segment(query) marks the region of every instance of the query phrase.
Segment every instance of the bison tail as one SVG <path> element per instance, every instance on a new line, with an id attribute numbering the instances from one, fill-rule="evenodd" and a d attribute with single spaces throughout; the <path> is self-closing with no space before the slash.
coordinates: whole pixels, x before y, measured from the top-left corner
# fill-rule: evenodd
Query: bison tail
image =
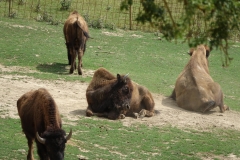
<path id="1" fill-rule="evenodd" d="M 88 32 L 87 32 L 83 30 L 83 33 L 85 37 L 93 39 L 93 38 L 89 36 Z"/>
<path id="2" fill-rule="evenodd" d="M 84 31 L 84 30 L 81 26 L 81 24 L 78 20 L 78 16 L 77 18 L 77 22 L 76 20 L 77 26 L 78 27 L 79 27 L 82 31 L 84 35 L 86 38 L 90 38 L 93 39 L 93 38 L 89 36 L 88 32 Z"/>

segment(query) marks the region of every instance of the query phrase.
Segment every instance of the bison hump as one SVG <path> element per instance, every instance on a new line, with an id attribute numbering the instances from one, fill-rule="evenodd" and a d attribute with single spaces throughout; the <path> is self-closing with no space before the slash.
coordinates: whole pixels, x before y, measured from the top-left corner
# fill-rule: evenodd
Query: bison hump
<path id="1" fill-rule="evenodd" d="M 111 84 L 115 82 L 116 82 L 117 78 L 112 74 L 104 68 L 103 69 L 102 67 L 95 71 L 95 72 L 93 76 L 92 80 L 89 85 L 88 90 L 94 90 L 102 87 L 106 85 Z"/>

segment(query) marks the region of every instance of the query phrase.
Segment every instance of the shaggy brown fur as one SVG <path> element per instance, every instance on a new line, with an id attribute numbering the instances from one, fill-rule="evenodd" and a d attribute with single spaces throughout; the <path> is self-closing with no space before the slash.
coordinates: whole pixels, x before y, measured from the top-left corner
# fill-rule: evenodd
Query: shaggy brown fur
<path id="1" fill-rule="evenodd" d="M 76 68 L 76 58 L 78 55 L 78 74 L 81 75 L 82 75 L 82 68 L 81 70 L 82 64 L 82 58 L 84 54 L 86 47 L 86 43 L 89 37 L 88 30 L 88 26 L 86 22 L 83 17 L 80 16 L 77 11 L 75 11 L 71 13 L 65 22 L 63 30 L 66 43 L 66 45 L 68 53 L 68 57 L 69 65 L 71 65 L 70 72 L 70 74 L 72 74 Z"/>
<path id="2" fill-rule="evenodd" d="M 178 106 L 187 110 L 195 111 L 200 112 L 206 112 L 218 106 L 222 112 L 229 109 L 229 106 L 224 105 L 223 100 L 223 93 L 219 84 L 213 81 L 209 73 L 208 62 L 208 57 L 210 53 L 210 49 L 206 46 L 202 45 L 198 45 L 196 49 L 191 49 L 189 53 L 191 57 L 188 63 L 178 77 L 176 81 L 175 88 L 171 96 L 176 101 Z"/>
<path id="3" fill-rule="evenodd" d="M 89 85 L 87 89 L 86 94 L 88 105 L 86 112 L 86 116 L 91 116 L 95 115 L 108 117 L 110 119 L 121 119 L 125 118 L 125 115 L 129 116 L 140 117 L 149 116 L 149 117 L 154 115 L 154 101 L 150 92 L 144 87 L 137 84 L 133 82 L 128 78 L 126 79 L 126 83 L 118 83 L 123 80 L 123 76 L 117 74 L 117 78 L 107 70 L 103 68 L 99 68 L 94 74 L 93 78 Z M 117 100 L 121 98 L 123 100 Z"/>
<path id="4" fill-rule="evenodd" d="M 67 140 L 65 131 L 61 129 L 62 124 L 58 108 L 53 99 L 46 89 L 40 87 L 40 89 L 33 91 L 28 92 L 23 95 L 18 99 L 17 104 L 18 113 L 20 117 L 23 131 L 25 134 L 28 141 L 28 146 L 29 148 L 27 158 L 29 160 L 33 160 L 33 142 L 35 139 L 37 146 L 38 150 L 38 154 L 41 160 L 50 158 L 51 159 L 59 159 L 59 160 L 64 158 L 64 154 L 65 144 Z M 45 144 L 40 143 L 35 136 L 37 132 L 41 137 L 45 139 Z"/>

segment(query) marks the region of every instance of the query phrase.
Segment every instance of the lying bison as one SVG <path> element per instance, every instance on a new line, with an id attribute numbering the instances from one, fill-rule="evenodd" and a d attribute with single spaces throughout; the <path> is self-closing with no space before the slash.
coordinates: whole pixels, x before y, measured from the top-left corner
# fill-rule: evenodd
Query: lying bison
<path id="1" fill-rule="evenodd" d="M 176 101 L 178 106 L 184 109 L 199 112 L 206 112 L 218 106 L 219 106 L 221 113 L 230 108 L 228 106 L 224 105 L 223 100 L 223 93 L 219 84 L 213 81 L 209 73 L 208 62 L 208 57 L 210 53 L 210 49 L 206 46 L 202 45 L 198 45 L 196 49 L 191 49 L 189 53 L 191 57 L 184 69 L 180 74 L 177 79 L 175 84 L 175 88 L 172 93 L 171 97 Z"/>
<path id="2" fill-rule="evenodd" d="M 82 75 L 82 68 L 81 70 L 82 64 L 82 58 L 86 49 L 86 41 L 87 41 L 89 37 L 88 30 L 88 26 L 86 22 L 83 17 L 80 16 L 77 11 L 75 11 L 71 13 L 65 22 L 63 30 L 66 43 L 67 50 L 68 54 L 68 61 L 70 66 L 71 64 L 70 70 L 70 74 L 72 74 L 76 68 L 76 58 L 78 55 L 78 74 L 81 75 Z"/>
<path id="3" fill-rule="evenodd" d="M 20 117 L 21 121 L 22 128 L 28 141 L 28 146 L 29 148 L 27 158 L 29 160 L 33 160 L 33 142 L 35 139 L 37 147 L 37 152 L 41 160 L 45 159 L 58 160 L 64 160 L 64 155 L 65 143 L 71 138 L 72 132 L 71 130 L 67 137 L 65 131 L 61 129 L 62 125 L 61 118 L 59 113 L 58 108 L 53 99 L 46 89 L 40 88 L 40 89 L 33 91 L 28 92 L 23 95 L 18 99 L 17 104 L 18 113 Z"/>
<path id="4" fill-rule="evenodd" d="M 86 91 L 86 95 L 88 106 L 86 112 L 86 116 L 93 116 L 93 115 L 106 117 L 113 120 L 118 119 L 124 119 L 125 116 L 142 117 L 146 116 L 150 117 L 154 115 L 154 106 L 155 104 L 152 96 L 148 89 L 135 83 L 126 75 L 119 75 L 118 73 L 116 77 L 104 68 L 99 68 L 94 74 L 93 78 L 88 87 Z"/>

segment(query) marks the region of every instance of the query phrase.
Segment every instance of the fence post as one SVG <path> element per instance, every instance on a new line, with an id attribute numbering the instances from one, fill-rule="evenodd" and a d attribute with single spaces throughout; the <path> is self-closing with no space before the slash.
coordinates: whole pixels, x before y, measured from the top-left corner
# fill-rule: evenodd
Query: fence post
<path id="1" fill-rule="evenodd" d="M 11 10 L 11 4 L 12 0 L 9 0 L 9 16 L 10 18 Z"/>
<path id="2" fill-rule="evenodd" d="M 132 29 L 132 5 L 130 5 L 129 8 L 129 20 L 130 22 L 129 21 L 130 29 L 131 31 Z"/>

